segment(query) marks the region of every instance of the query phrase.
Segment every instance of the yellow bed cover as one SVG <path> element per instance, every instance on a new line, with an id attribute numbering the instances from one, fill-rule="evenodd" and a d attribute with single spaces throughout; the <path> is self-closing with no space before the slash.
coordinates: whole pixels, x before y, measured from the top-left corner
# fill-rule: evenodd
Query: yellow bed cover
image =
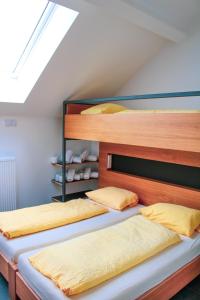
<path id="1" fill-rule="evenodd" d="M 7 212 L 0 212 L 0 230 L 5 237 L 10 238 L 14 238 L 25 235 L 38 232 L 45 230 L 54 228 L 72 223 L 102 214 L 108 211 L 107 209 L 102 206 L 98 205 L 87 200 L 81 199 L 76 199 L 63 203 L 54 203 L 37 206 L 33 207 L 25 208 Z"/>
<path id="2" fill-rule="evenodd" d="M 98 231 L 87 234 L 74 239 L 45 248 L 41 251 L 29 258 L 32 265 L 44 275 L 53 280 L 56 285 L 67 295 L 72 295 L 77 294 L 95 286 L 131 268 L 172 245 L 181 241 L 178 235 L 161 225 L 152 222 L 140 215 L 129 218 L 125 221 Z"/>

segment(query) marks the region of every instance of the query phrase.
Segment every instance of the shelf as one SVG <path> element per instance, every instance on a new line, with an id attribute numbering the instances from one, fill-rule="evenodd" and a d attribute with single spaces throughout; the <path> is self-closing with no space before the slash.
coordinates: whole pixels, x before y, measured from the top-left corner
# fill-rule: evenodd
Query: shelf
<path id="1" fill-rule="evenodd" d="M 66 163 L 66 167 L 73 166 L 80 166 L 90 164 L 98 164 L 99 161 L 85 161 L 81 163 Z M 58 167 L 62 167 L 62 163 L 58 163 L 54 164 L 52 162 L 52 165 Z"/>
<path id="2" fill-rule="evenodd" d="M 68 194 L 64 196 L 64 201 L 63 200 L 63 196 L 61 195 L 57 196 L 53 196 L 52 199 L 52 201 L 57 202 L 63 202 L 69 201 L 73 199 L 82 198 L 87 198 L 85 194 L 85 193 L 89 191 L 88 189 L 87 191 L 74 193 Z"/>
<path id="3" fill-rule="evenodd" d="M 79 182 L 83 183 L 81 182 L 87 182 L 98 181 L 98 177 L 97 179 L 95 178 L 91 178 L 89 179 L 85 179 L 79 180 L 68 182 L 66 180 L 66 184 L 81 183 Z M 60 186 L 62 186 L 62 183 L 57 181 L 54 179 L 52 179 L 51 182 Z"/>

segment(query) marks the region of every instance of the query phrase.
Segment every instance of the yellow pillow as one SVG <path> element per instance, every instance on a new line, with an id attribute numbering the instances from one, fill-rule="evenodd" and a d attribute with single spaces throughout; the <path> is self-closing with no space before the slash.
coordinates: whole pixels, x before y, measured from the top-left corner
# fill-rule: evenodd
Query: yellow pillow
<path id="1" fill-rule="evenodd" d="M 104 188 L 103 188 L 92 191 L 86 193 L 87 197 L 98 203 L 102 204 L 114 209 L 121 210 L 128 206 L 133 206 L 137 205 L 138 201 L 138 197 L 137 194 L 127 190 L 115 187 L 106 187 Z"/>
<path id="2" fill-rule="evenodd" d="M 200 225 L 200 210 L 193 209 L 178 205 L 166 203 L 159 203 L 140 209 L 141 214 L 150 220 L 159 223 L 176 232 L 187 236 L 191 236 L 194 232 L 196 228 Z"/>
<path id="3" fill-rule="evenodd" d="M 109 103 L 105 103 L 101 104 L 98 105 L 94 106 L 93 106 L 87 109 L 82 111 L 81 114 L 110 114 L 118 112 L 125 110 L 126 110 L 126 107 L 117 104 Z"/>
<path id="4" fill-rule="evenodd" d="M 126 109 L 118 112 L 116 112 L 117 114 L 126 113 L 133 113 L 138 111 L 136 110 Z M 141 111 L 140 110 L 140 112 L 141 112 Z"/>

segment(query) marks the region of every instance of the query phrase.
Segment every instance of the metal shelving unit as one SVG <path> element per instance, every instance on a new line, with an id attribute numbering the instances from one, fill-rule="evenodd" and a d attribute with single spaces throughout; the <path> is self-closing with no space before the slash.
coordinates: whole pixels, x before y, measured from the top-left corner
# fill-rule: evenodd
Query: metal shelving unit
<path id="1" fill-rule="evenodd" d="M 74 199 L 81 198 L 86 198 L 85 193 L 86 192 L 88 191 L 83 191 L 85 192 L 79 192 L 71 194 L 65 195 L 64 198 L 64 202 Z M 61 195 L 57 196 L 52 197 L 52 201 L 55 202 L 63 202 L 63 196 Z"/>
<path id="2" fill-rule="evenodd" d="M 66 162 L 66 167 L 70 167 L 73 166 L 71 167 L 75 166 L 73 167 L 88 165 L 92 165 L 90 164 L 95 165 L 99 164 L 98 163 L 98 161 L 85 161 L 81 163 L 73 163 L 67 164 Z M 51 165 L 58 167 L 62 167 L 62 162 L 54 164 Z"/>
<path id="3" fill-rule="evenodd" d="M 98 182 L 98 178 L 92 178 L 88 179 L 85 179 L 61 182 L 59 182 L 54 179 L 51 180 L 52 183 L 62 188 L 62 195 L 52 197 L 52 201 L 61 201 L 63 202 L 71 200 L 73 198 L 79 197 L 83 198 L 85 197 L 85 193 L 87 190 L 83 192 L 79 192 L 66 194 L 67 186 L 68 185 L 74 185 L 80 183 L 93 183 Z M 81 163 L 68 163 L 64 162 L 65 160 L 65 154 L 62 153 L 62 157 L 64 157 L 64 158 L 63 162 L 59 162 L 54 164 L 52 163 L 51 165 L 57 168 L 62 168 L 62 178 L 65 178 L 66 172 L 66 170 L 70 168 L 70 167 L 75 168 L 87 166 L 98 166 L 99 161 L 85 161 Z M 65 139 L 63 133 L 63 143 L 65 144 L 68 139 Z M 66 152 L 66 144 L 64 147 Z"/>

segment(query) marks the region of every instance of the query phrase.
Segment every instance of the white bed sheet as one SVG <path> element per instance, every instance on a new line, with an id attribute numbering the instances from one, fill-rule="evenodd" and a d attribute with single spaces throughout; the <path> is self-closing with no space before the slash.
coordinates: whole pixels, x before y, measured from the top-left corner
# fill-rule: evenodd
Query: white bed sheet
<path id="1" fill-rule="evenodd" d="M 144 293 L 161 282 L 200 254 L 200 234 L 196 233 L 192 238 L 182 237 L 182 242 L 179 244 L 171 247 L 161 253 L 130 270 L 88 291 L 72 297 L 70 298 L 65 296 L 60 289 L 55 286 L 53 282 L 34 269 L 28 261 L 28 257 L 40 250 L 37 250 L 22 254 L 19 258 L 18 269 L 22 276 L 29 285 L 38 295 L 43 300 L 68 300 L 66 299 L 80 300 L 132 300 L 137 298 Z"/>
<path id="2" fill-rule="evenodd" d="M 134 215 L 138 212 L 142 205 L 138 205 L 127 209 L 123 211 L 111 210 L 107 213 L 97 216 L 81 221 L 56 228 L 25 236 L 9 240 L 0 233 L 0 251 L 8 260 L 13 262 L 17 262 L 18 256 L 23 253 L 31 250 L 46 246 L 69 239 L 83 234 L 92 231 L 114 224 Z"/>

